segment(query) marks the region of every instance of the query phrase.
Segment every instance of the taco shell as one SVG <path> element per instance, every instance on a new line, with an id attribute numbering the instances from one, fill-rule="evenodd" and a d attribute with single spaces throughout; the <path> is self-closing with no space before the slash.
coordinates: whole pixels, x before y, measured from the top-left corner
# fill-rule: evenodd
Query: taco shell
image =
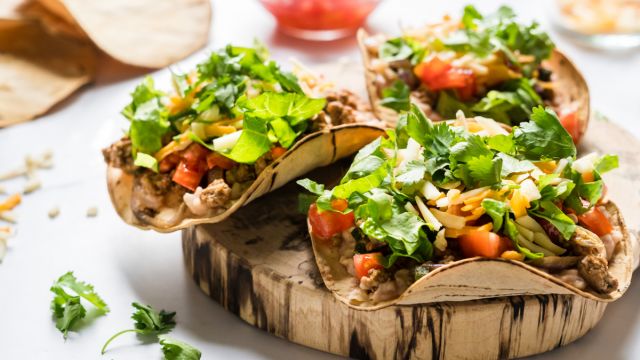
<path id="1" fill-rule="evenodd" d="M 309 225 L 313 248 L 317 264 L 326 286 L 338 300 L 353 308 L 363 310 L 374 310 L 393 305 L 405 305 L 453 301 L 464 301 L 509 296 L 555 294 L 577 295 L 588 299 L 605 302 L 611 302 L 621 297 L 630 285 L 634 262 L 634 245 L 619 209 L 614 203 L 608 202 L 606 206 L 614 227 L 618 227 L 624 238 L 617 246 L 615 253 L 609 263 L 609 273 L 618 280 L 618 288 L 609 294 L 602 294 L 587 290 L 580 290 L 539 269 L 523 262 L 500 259 L 492 259 L 479 257 L 463 259 L 442 266 L 416 281 L 396 299 L 377 303 L 366 302 L 362 303 L 352 303 L 349 299 L 349 294 L 355 285 L 355 279 L 339 261 L 340 257 L 339 251 L 326 242 L 314 236 Z"/>
<path id="2" fill-rule="evenodd" d="M 120 217 L 127 223 L 142 229 L 151 229 L 161 232 L 171 232 L 199 224 L 220 222 L 228 217 L 240 208 L 261 196 L 282 186 L 292 180 L 318 167 L 325 166 L 356 152 L 363 146 L 384 134 L 382 127 L 378 123 L 364 124 L 341 125 L 309 134 L 298 141 L 290 149 L 261 172 L 251 186 L 244 192 L 240 198 L 234 201 L 231 207 L 216 216 L 208 217 L 193 217 L 186 209 L 186 205 L 182 204 L 179 208 L 166 208 L 162 210 L 147 224 L 139 220 L 132 211 L 131 203 L 133 186 L 133 176 L 117 168 L 111 166 L 107 167 L 107 185 L 113 205 Z M 177 217 L 182 218 L 177 224 L 167 225 L 162 219 Z"/>
<path id="3" fill-rule="evenodd" d="M 554 49 L 550 59 L 546 60 L 543 64 L 552 71 L 552 79 L 554 86 L 554 108 L 561 109 L 566 108 L 576 110 L 579 123 L 579 139 L 585 133 L 588 125 L 590 110 L 589 90 L 585 80 L 573 63 L 560 51 Z M 372 65 L 372 58 L 366 46 L 366 40 L 371 36 L 363 29 L 359 29 L 357 36 L 365 73 L 366 87 L 373 110 L 376 116 L 391 126 L 395 126 L 398 114 L 393 110 L 380 105 L 381 96 L 376 73 Z M 419 103 L 419 99 L 412 96 L 412 101 Z"/>
<path id="4" fill-rule="evenodd" d="M 82 86 L 92 80 L 95 71 L 97 51 L 91 44 L 80 43 L 72 39 L 51 36 L 39 23 L 17 18 L 9 20 L 0 19 L 0 81 L 0 127 L 26 121 L 44 113 Z"/>

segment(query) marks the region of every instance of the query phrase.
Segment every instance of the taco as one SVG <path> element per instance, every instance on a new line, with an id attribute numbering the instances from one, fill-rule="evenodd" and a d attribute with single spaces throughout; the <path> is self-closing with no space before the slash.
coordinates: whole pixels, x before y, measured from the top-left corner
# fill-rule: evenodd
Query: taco
<path id="1" fill-rule="evenodd" d="M 537 23 L 524 24 L 516 21 L 516 16 L 510 8 L 504 6 L 492 14 L 484 16 L 469 4 L 460 19 L 445 18 L 440 22 L 417 29 L 406 29 L 400 37 L 390 37 L 382 34 L 371 36 L 362 29 L 358 35 L 365 71 L 368 92 L 374 111 L 381 119 L 394 124 L 400 110 L 407 110 L 410 101 L 415 102 L 433 120 L 451 119 L 459 109 L 469 116 L 484 116 L 512 126 L 527 120 L 533 107 L 541 105 L 553 108 L 560 116 L 561 121 L 577 143 L 586 130 L 589 118 L 589 94 L 586 82 L 575 67 L 554 45 L 548 35 L 539 28 Z"/>
<path id="2" fill-rule="evenodd" d="M 468 300 L 515 295 L 550 294 L 574 294 L 601 301 L 611 301 L 620 297 L 630 284 L 633 260 L 629 234 L 619 210 L 607 197 L 602 174 L 617 167 L 618 156 L 590 154 L 577 159 L 575 145 L 553 111 L 539 107 L 532 109 L 531 120 L 511 129 L 493 120 L 481 117 L 467 118 L 460 111 L 456 120 L 434 124 L 413 104 L 410 112 L 400 115 L 398 128 L 361 149 L 339 184 L 331 190 L 306 178 L 298 182 L 318 197 L 309 208 L 308 223 L 317 263 L 326 285 L 337 298 L 355 308 L 375 309 L 389 305 Z"/>
<path id="3" fill-rule="evenodd" d="M 374 118 L 368 106 L 347 90 L 334 90 L 330 83 L 302 68 L 298 69 L 298 77 L 292 73 L 282 71 L 276 63 L 267 59 L 268 55 L 263 47 L 249 48 L 229 46 L 214 53 L 189 74 L 172 74 L 173 92 L 165 93 L 155 88 L 153 80 L 148 78 L 133 91 L 131 103 L 121 112 L 131 123 L 127 135 L 102 151 L 108 165 L 107 181 L 111 199 L 118 213 L 127 223 L 143 228 L 166 232 L 197 224 L 220 222 L 243 205 L 316 167 L 327 165 L 354 152 L 383 133 L 380 122 Z"/>

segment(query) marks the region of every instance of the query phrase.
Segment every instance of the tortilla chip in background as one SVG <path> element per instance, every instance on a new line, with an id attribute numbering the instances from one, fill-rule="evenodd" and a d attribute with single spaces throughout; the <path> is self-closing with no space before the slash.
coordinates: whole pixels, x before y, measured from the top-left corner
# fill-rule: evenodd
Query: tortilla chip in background
<path id="1" fill-rule="evenodd" d="M 86 34 L 73 19 L 63 12 L 60 12 L 57 7 L 48 5 L 52 1 L 48 0 L 26 0 L 19 6 L 18 11 L 20 15 L 27 19 L 40 22 L 44 29 L 53 35 L 58 36 L 63 36 L 79 40 L 90 41 Z"/>
<path id="2" fill-rule="evenodd" d="M 211 19 L 211 8 L 209 0 L 134 0 L 38 0 L 61 18 L 65 19 L 64 13 L 70 14 L 78 25 L 99 48 L 117 60 L 130 65 L 151 68 L 161 68 L 184 58 L 207 44 Z"/>
<path id="3" fill-rule="evenodd" d="M 91 81 L 95 72 L 97 51 L 93 45 L 79 42 L 72 39 L 51 36 L 38 22 L 0 21 L 0 127 L 30 120 L 44 113 L 83 85 Z"/>

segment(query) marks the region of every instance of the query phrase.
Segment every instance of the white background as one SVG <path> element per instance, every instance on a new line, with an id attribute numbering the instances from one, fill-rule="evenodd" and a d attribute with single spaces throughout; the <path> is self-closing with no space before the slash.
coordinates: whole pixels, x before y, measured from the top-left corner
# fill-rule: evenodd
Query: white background
<path id="1" fill-rule="evenodd" d="M 120 329 L 132 327 L 130 302 L 138 301 L 177 312 L 178 326 L 171 335 L 202 349 L 204 359 L 240 358 L 310 358 L 327 359 L 333 356 L 283 341 L 244 323 L 204 295 L 187 274 L 183 265 L 179 233 L 165 235 L 137 230 L 124 224 L 111 208 L 104 181 L 105 166 L 99 150 L 118 138 L 127 125 L 118 112 L 128 101 L 128 95 L 140 78 L 107 61 L 98 82 L 85 88 L 48 115 L 34 122 L 0 130 L 0 172 L 19 165 L 26 154 L 36 154 L 51 148 L 55 154 L 55 169 L 40 172 L 44 188 L 26 197 L 17 211 L 19 215 L 18 235 L 10 241 L 9 253 L 0 267 L 0 359 L 100 359 L 99 350 L 104 340 Z M 308 64 L 330 62 L 342 57 L 358 58 L 354 39 L 325 44 L 310 43 L 291 39 L 277 33 L 272 18 L 255 0 L 214 1 L 210 46 L 175 66 L 184 70 L 203 59 L 208 50 L 231 42 L 249 46 L 255 36 L 266 42 L 276 59 L 284 61 L 293 56 Z M 579 47 L 551 31 L 559 47 L 568 54 L 583 72 L 590 86 L 593 107 L 638 136 L 640 132 L 640 53 L 606 54 Z M 640 282 L 636 281 L 622 299 L 610 305 L 601 323 L 584 338 L 569 346 L 538 357 L 542 359 L 578 358 L 587 359 L 640 359 Z M 92 283 L 110 306 L 112 312 L 75 333 L 65 342 L 51 320 L 49 288 L 54 279 L 68 270 L 74 270 L 79 278 Z M 446 12 L 457 14 L 466 1 L 408 1 L 386 0 L 370 18 L 369 27 L 372 31 L 398 32 L 398 25 L 416 25 L 437 19 Z M 162 357 L 158 344 L 141 344 L 133 335 L 126 335 L 115 342 L 103 359 L 152 359 Z M 546 2 L 514 1 L 512 5 L 523 18 L 536 18 L 547 27 Z M 167 85 L 168 71 L 162 70 L 152 74 L 161 85 Z M 60 206 L 61 216 L 51 221 L 46 214 L 54 206 Z M 19 191 L 24 183 L 22 179 L 6 184 L 9 191 Z M 485 11 L 495 9 L 499 2 L 484 1 L 478 6 Z M 86 209 L 96 205 L 99 210 L 98 218 L 86 218 Z"/>

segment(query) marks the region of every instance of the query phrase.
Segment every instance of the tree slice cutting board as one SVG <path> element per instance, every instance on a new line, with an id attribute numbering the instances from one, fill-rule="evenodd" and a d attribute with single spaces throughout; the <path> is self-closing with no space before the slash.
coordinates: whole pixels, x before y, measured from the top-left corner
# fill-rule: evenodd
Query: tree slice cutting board
<path id="1" fill-rule="evenodd" d="M 213 299 L 248 323 L 290 341 L 320 350 L 361 359 L 414 358 L 418 359 L 471 358 L 484 359 L 521 357 L 547 351 L 574 341 L 594 327 L 604 313 L 607 304 L 570 295 L 520 296 L 494 299 L 406 306 L 393 306 L 373 311 L 354 310 L 336 300 L 324 286 L 315 264 L 306 228 L 306 217 L 297 210 L 299 187 L 292 183 L 246 206 L 223 223 L 197 226 L 182 231 L 185 265 L 201 289 Z M 594 119 L 580 150 L 583 155 L 591 151 L 620 154 L 620 168 L 606 176 L 610 196 L 618 203 L 631 229 L 638 229 L 640 202 L 640 171 L 637 165 L 640 158 L 640 142 L 619 127 L 602 119 Z M 349 166 L 345 161 L 317 170 L 309 176 L 325 182 L 338 178 Z"/>

